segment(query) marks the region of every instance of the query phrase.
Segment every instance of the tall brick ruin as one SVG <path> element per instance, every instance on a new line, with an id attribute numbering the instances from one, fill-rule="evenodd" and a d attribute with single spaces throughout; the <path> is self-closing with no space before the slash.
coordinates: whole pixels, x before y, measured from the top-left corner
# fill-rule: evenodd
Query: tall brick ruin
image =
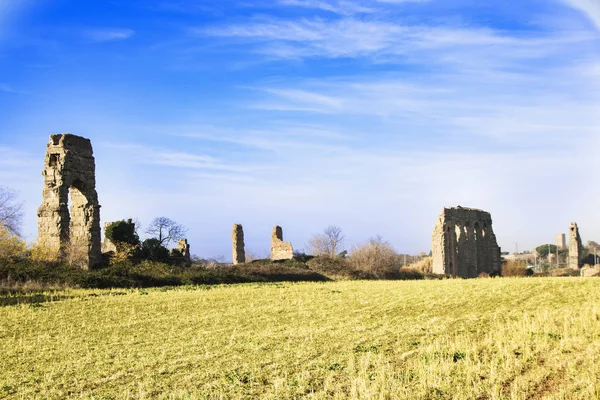
<path id="1" fill-rule="evenodd" d="M 579 270 L 581 266 L 581 261 L 582 243 L 577 223 L 571 223 L 569 231 L 569 252 L 568 267 L 575 270 Z"/>
<path id="2" fill-rule="evenodd" d="M 244 236 L 243 229 L 242 225 L 238 224 L 234 224 L 232 232 L 232 246 L 233 260 L 233 264 L 238 264 L 245 263 L 245 253 Z"/>
<path id="3" fill-rule="evenodd" d="M 84 269 L 101 261 L 100 207 L 95 186 L 95 164 L 91 143 L 89 139 L 70 134 L 52 134 L 47 147 L 44 170 L 42 174 L 44 178 L 43 197 L 42 203 L 38 210 L 38 242 L 49 248 L 59 250 L 63 257 L 68 256 Z M 69 198 L 72 202 L 69 209 Z"/>
<path id="4" fill-rule="evenodd" d="M 453 208 L 444 208 L 436 223 L 432 238 L 433 272 L 439 274 L 443 274 L 466 278 L 473 278 L 484 272 L 490 274 L 500 273 L 501 267 L 501 255 L 492 226 L 492 219 L 489 213 L 481 210 L 459 207 Z"/>
<path id="5" fill-rule="evenodd" d="M 271 237 L 271 261 L 287 260 L 293 258 L 293 248 L 290 242 L 284 242 L 283 237 L 282 228 L 279 226 L 274 226 Z"/>

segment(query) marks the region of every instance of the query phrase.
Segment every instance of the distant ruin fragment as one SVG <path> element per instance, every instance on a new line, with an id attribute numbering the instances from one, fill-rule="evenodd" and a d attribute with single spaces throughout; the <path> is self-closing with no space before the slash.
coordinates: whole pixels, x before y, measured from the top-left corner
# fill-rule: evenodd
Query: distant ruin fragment
<path id="1" fill-rule="evenodd" d="M 181 253 L 182 257 L 186 258 L 187 260 L 191 260 L 190 247 L 190 246 L 187 239 L 181 239 L 178 241 L 178 245 L 177 250 Z"/>
<path id="2" fill-rule="evenodd" d="M 571 223 L 569 233 L 570 238 L 569 241 L 569 252 L 568 267 L 572 269 L 577 270 L 581 267 L 581 263 L 582 243 L 577 224 L 575 223 Z"/>
<path id="3" fill-rule="evenodd" d="M 101 244 L 101 249 L 102 253 L 107 253 L 111 252 L 116 253 L 117 251 L 117 247 L 115 243 L 107 236 L 108 227 L 113 223 L 109 222 L 108 222 L 104 224 L 104 239 Z"/>
<path id="4" fill-rule="evenodd" d="M 191 259 L 190 246 L 188 243 L 187 239 L 180 239 L 178 242 L 177 248 L 170 250 L 170 256 L 179 263 L 185 266 L 191 266 Z"/>
<path id="5" fill-rule="evenodd" d="M 567 248 L 566 243 L 566 235 L 564 234 L 557 234 L 556 237 L 556 245 L 559 250 L 563 250 Z"/>
<path id="6" fill-rule="evenodd" d="M 78 265 L 85 269 L 101 261 L 100 207 L 95 186 L 95 163 L 90 139 L 70 134 L 52 134 L 50 138 L 45 159 L 43 197 L 42 203 L 38 210 L 38 243 L 52 249 L 57 249 L 63 257 L 75 258 Z M 69 210 L 69 198 L 72 204 Z"/>
<path id="7" fill-rule="evenodd" d="M 286 260 L 293 259 L 293 248 L 291 242 L 283 242 L 283 237 L 282 228 L 279 226 L 275 226 L 272 233 L 271 240 L 271 261 Z"/>
<path id="8" fill-rule="evenodd" d="M 238 264 L 245 263 L 245 257 L 244 236 L 243 229 L 242 225 L 238 224 L 233 224 L 232 239 L 233 261 L 233 264 Z"/>
<path id="9" fill-rule="evenodd" d="M 439 274 L 443 274 L 466 278 L 474 278 L 483 272 L 491 275 L 498 274 L 501 268 L 501 259 L 500 250 L 493 231 L 491 215 L 487 212 L 475 209 L 465 208 L 459 206 L 455 208 L 444 208 L 436 223 L 432 238 L 433 272 Z"/>

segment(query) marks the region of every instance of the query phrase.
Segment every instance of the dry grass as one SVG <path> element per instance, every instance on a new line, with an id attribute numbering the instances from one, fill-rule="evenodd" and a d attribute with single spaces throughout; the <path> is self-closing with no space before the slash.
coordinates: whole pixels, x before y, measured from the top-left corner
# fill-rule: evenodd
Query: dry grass
<path id="1" fill-rule="evenodd" d="M 8 306 L 0 307 L 0 398 L 53 399 L 71 398 L 118 399 L 266 398 L 445 399 L 600 399 L 600 279 L 566 278 L 417 281 L 394 281 L 264 284 L 122 291 L 72 290 L 19 297 L 15 295 L 1 297 Z"/>

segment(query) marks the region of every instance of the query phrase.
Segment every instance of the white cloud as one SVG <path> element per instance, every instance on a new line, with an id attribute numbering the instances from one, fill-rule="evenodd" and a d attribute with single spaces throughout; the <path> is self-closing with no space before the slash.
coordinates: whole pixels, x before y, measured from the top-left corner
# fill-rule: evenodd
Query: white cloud
<path id="1" fill-rule="evenodd" d="M 400 56 L 408 60 L 428 54 L 433 60 L 452 62 L 456 54 L 447 51 L 465 52 L 474 51 L 477 57 L 536 58 L 544 56 L 550 47 L 589 41 L 591 37 L 583 34 L 567 33 L 542 35 L 538 33 L 517 34 L 476 27 L 411 25 L 379 20 L 364 20 L 352 18 L 344 18 L 333 20 L 326 20 L 318 18 L 294 20 L 288 20 L 269 18 L 246 23 L 198 28 L 192 30 L 196 35 L 219 37 L 231 40 L 231 44 L 242 43 L 252 44 L 248 49 L 274 58 L 287 59 L 296 59 L 320 57 L 334 58 L 347 57 L 353 58 L 368 57 L 386 61 L 386 57 Z"/>
<path id="2" fill-rule="evenodd" d="M 134 144 L 121 144 L 107 143 L 105 146 L 122 151 L 130 155 L 132 159 L 141 164 L 153 165 L 174 168 L 191 170 L 224 171 L 242 173 L 249 171 L 253 168 L 248 165 L 238 165 L 231 163 L 226 163 L 219 159 L 211 156 L 200 154 L 195 154 L 174 150 L 155 149 L 147 146 Z"/>
<path id="3" fill-rule="evenodd" d="M 562 0 L 567 4 L 579 10 L 580 11 L 595 24 L 595 25 L 600 31 L 600 2 L 597 0 Z"/>
<path id="4" fill-rule="evenodd" d="M 279 4 L 286 6 L 299 7 L 317 9 L 343 15 L 351 15 L 363 13 L 372 13 L 377 11 L 374 7 L 365 7 L 365 6 L 355 2 L 339 0 L 341 1 L 311 0 L 279 0 Z"/>
<path id="5" fill-rule="evenodd" d="M 128 39 L 134 35 L 135 31 L 131 29 L 116 29 L 105 28 L 101 29 L 93 29 L 87 30 L 84 34 L 85 37 L 90 40 L 96 42 L 100 42 L 120 40 Z"/>

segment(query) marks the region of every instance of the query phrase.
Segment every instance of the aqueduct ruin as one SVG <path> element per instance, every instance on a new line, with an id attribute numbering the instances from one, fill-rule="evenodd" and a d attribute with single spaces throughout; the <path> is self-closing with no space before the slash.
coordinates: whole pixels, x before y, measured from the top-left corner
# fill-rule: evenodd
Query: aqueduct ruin
<path id="1" fill-rule="evenodd" d="M 465 208 L 459 206 L 455 208 L 444 208 L 436 223 L 432 239 L 433 273 L 451 275 L 466 278 L 476 277 L 483 272 L 492 275 L 500 272 L 501 266 L 501 255 L 492 226 L 491 215 L 487 212 L 475 209 Z"/>
<path id="2" fill-rule="evenodd" d="M 89 139 L 70 134 L 52 134 L 48 143 L 44 169 L 42 173 L 44 178 L 43 197 L 42 203 L 38 210 L 38 243 L 52 249 L 58 249 L 63 257 L 67 255 L 75 259 L 81 267 L 86 268 L 101 261 L 100 207 L 95 186 L 95 164 L 91 143 Z"/>

